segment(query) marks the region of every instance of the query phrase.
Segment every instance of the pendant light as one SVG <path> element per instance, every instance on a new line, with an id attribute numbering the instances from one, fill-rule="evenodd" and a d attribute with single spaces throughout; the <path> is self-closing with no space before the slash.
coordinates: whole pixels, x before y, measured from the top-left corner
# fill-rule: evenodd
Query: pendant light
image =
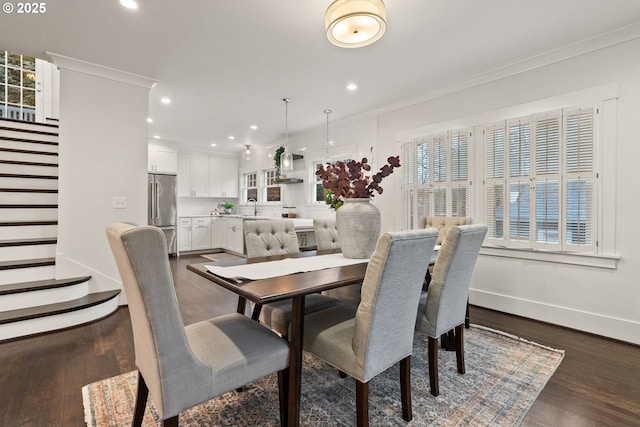
<path id="1" fill-rule="evenodd" d="M 325 157 L 324 161 L 325 167 L 330 165 L 331 163 L 329 155 L 330 138 L 329 137 L 329 116 L 332 112 L 333 111 L 329 109 L 325 109 L 324 112 L 326 115 L 326 150 Z"/>
<path id="2" fill-rule="evenodd" d="M 242 153 L 242 159 L 247 161 L 251 160 L 252 154 L 251 149 L 251 145 L 245 145 L 245 148 Z"/>
<path id="3" fill-rule="evenodd" d="M 292 172 L 293 170 L 293 154 L 289 151 L 288 146 L 288 104 L 291 100 L 288 98 L 282 98 L 285 103 L 285 133 L 284 150 L 281 156 L 280 161 L 280 165 L 281 173 Z"/>

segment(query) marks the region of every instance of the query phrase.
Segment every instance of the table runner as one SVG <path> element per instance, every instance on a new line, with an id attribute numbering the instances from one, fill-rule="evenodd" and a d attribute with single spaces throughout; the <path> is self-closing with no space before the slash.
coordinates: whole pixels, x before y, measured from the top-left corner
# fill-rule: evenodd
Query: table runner
<path id="1" fill-rule="evenodd" d="M 219 276 L 236 280 L 257 280 L 283 276 L 285 275 L 324 269 L 368 262 L 368 259 L 354 259 L 346 258 L 340 253 L 332 254 L 298 258 L 287 258 L 281 260 L 231 266 L 226 266 L 206 265 L 207 270 L 212 273 Z"/>

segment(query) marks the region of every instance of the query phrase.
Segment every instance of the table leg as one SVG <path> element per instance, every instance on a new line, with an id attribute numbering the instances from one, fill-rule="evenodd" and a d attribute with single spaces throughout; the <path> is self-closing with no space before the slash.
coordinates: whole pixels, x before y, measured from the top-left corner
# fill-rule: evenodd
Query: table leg
<path id="1" fill-rule="evenodd" d="M 240 296 L 239 295 L 238 300 L 237 312 L 241 314 L 245 314 L 246 310 L 246 302 L 247 304 L 246 298 Z"/>
<path id="2" fill-rule="evenodd" d="M 299 414 L 301 391 L 302 367 L 303 345 L 304 317 L 305 296 L 295 296 L 292 300 L 292 318 L 289 337 L 290 343 L 289 387 L 288 412 L 288 421 L 287 425 L 290 427 L 297 427 L 299 424 Z"/>

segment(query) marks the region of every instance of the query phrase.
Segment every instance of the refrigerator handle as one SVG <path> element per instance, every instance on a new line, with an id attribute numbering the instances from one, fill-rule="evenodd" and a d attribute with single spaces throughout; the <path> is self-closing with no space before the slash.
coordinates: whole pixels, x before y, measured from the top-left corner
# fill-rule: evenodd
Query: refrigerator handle
<path id="1" fill-rule="evenodd" d="M 154 218 L 159 220 L 159 209 L 160 211 L 159 205 L 158 188 L 158 184 L 156 181 L 155 186 L 155 194 L 156 212 L 156 218 Z"/>
<path id="2" fill-rule="evenodd" d="M 151 203 L 151 211 L 150 215 L 151 223 L 150 225 L 156 225 L 154 224 L 155 216 L 155 201 L 154 184 L 152 180 L 150 183 L 149 181 L 149 191 Z"/>

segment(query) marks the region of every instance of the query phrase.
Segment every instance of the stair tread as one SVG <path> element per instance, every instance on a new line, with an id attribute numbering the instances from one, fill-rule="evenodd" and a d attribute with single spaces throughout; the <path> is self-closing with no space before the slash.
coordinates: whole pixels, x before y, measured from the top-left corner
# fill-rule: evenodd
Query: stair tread
<path id="1" fill-rule="evenodd" d="M 41 245 L 48 244 L 57 244 L 57 237 L 48 237 L 44 238 L 40 237 L 38 238 L 15 239 L 5 240 L 0 240 L 0 247 L 19 246 Z"/>
<path id="2" fill-rule="evenodd" d="M 77 277 L 61 279 L 51 279 L 25 282 L 13 283 L 0 286 L 0 295 L 4 295 L 20 293 L 65 287 L 85 282 L 89 280 L 92 276 L 80 276 L 82 277 Z"/>
<path id="3" fill-rule="evenodd" d="M 0 147 L 0 152 L 7 152 L 25 154 L 43 155 L 50 156 L 58 156 L 58 152 L 49 151 L 35 150 L 31 150 L 11 148 L 6 148 Z M 0 140 L 4 139 L 5 141 L 8 138 L 4 138 L 0 137 Z M 43 144 L 47 144 L 46 142 L 42 142 Z M 23 142 L 25 141 L 20 141 Z"/>
<path id="4" fill-rule="evenodd" d="M 0 312 L 0 324 L 4 324 L 33 319 L 60 314 L 72 312 L 98 305 L 111 299 L 116 297 L 120 294 L 121 290 L 113 290 L 100 292 L 89 294 L 80 298 L 68 301 L 52 304 L 10 311 Z"/>
<path id="5" fill-rule="evenodd" d="M 0 192 L 22 193 L 58 193 L 58 189 L 44 189 L 24 188 L 0 188 Z"/>
<path id="6" fill-rule="evenodd" d="M 58 208 L 58 204 L 0 204 L 0 208 L 24 209 L 29 209 L 34 208 L 32 209 L 49 208 Z"/>
<path id="7" fill-rule="evenodd" d="M 30 174 L 8 173 L 0 173 L 0 177 L 7 178 L 18 178 L 39 179 L 58 179 L 58 175 L 46 175 Z"/>
<path id="8" fill-rule="evenodd" d="M 0 222 L 0 227 L 27 226 L 41 226 L 54 225 L 58 225 L 58 220 L 42 221 L 18 221 Z"/>
<path id="9" fill-rule="evenodd" d="M 5 164 L 19 165 L 26 166 L 33 166 L 54 167 L 59 167 L 58 163 L 40 162 L 25 161 L 15 160 L 8 160 L 0 159 L 0 163 Z"/>
<path id="10" fill-rule="evenodd" d="M 30 259 L 14 261 L 6 261 L 0 262 L 0 270 L 5 270 L 34 267 L 49 266 L 55 265 L 55 260 L 54 256 L 49 258 Z"/>
<path id="11" fill-rule="evenodd" d="M 58 136 L 58 132 L 50 132 L 40 131 L 32 129 L 17 128 L 12 126 L 9 127 L 1 126 L 3 124 L 11 125 L 13 123 L 22 125 L 27 124 L 31 127 L 43 128 L 47 128 L 58 129 L 60 125 L 55 124 L 36 122 L 25 122 L 21 120 L 18 120 L 6 118 L 0 118 L 0 129 L 24 132 L 28 133 L 43 134 Z"/>

